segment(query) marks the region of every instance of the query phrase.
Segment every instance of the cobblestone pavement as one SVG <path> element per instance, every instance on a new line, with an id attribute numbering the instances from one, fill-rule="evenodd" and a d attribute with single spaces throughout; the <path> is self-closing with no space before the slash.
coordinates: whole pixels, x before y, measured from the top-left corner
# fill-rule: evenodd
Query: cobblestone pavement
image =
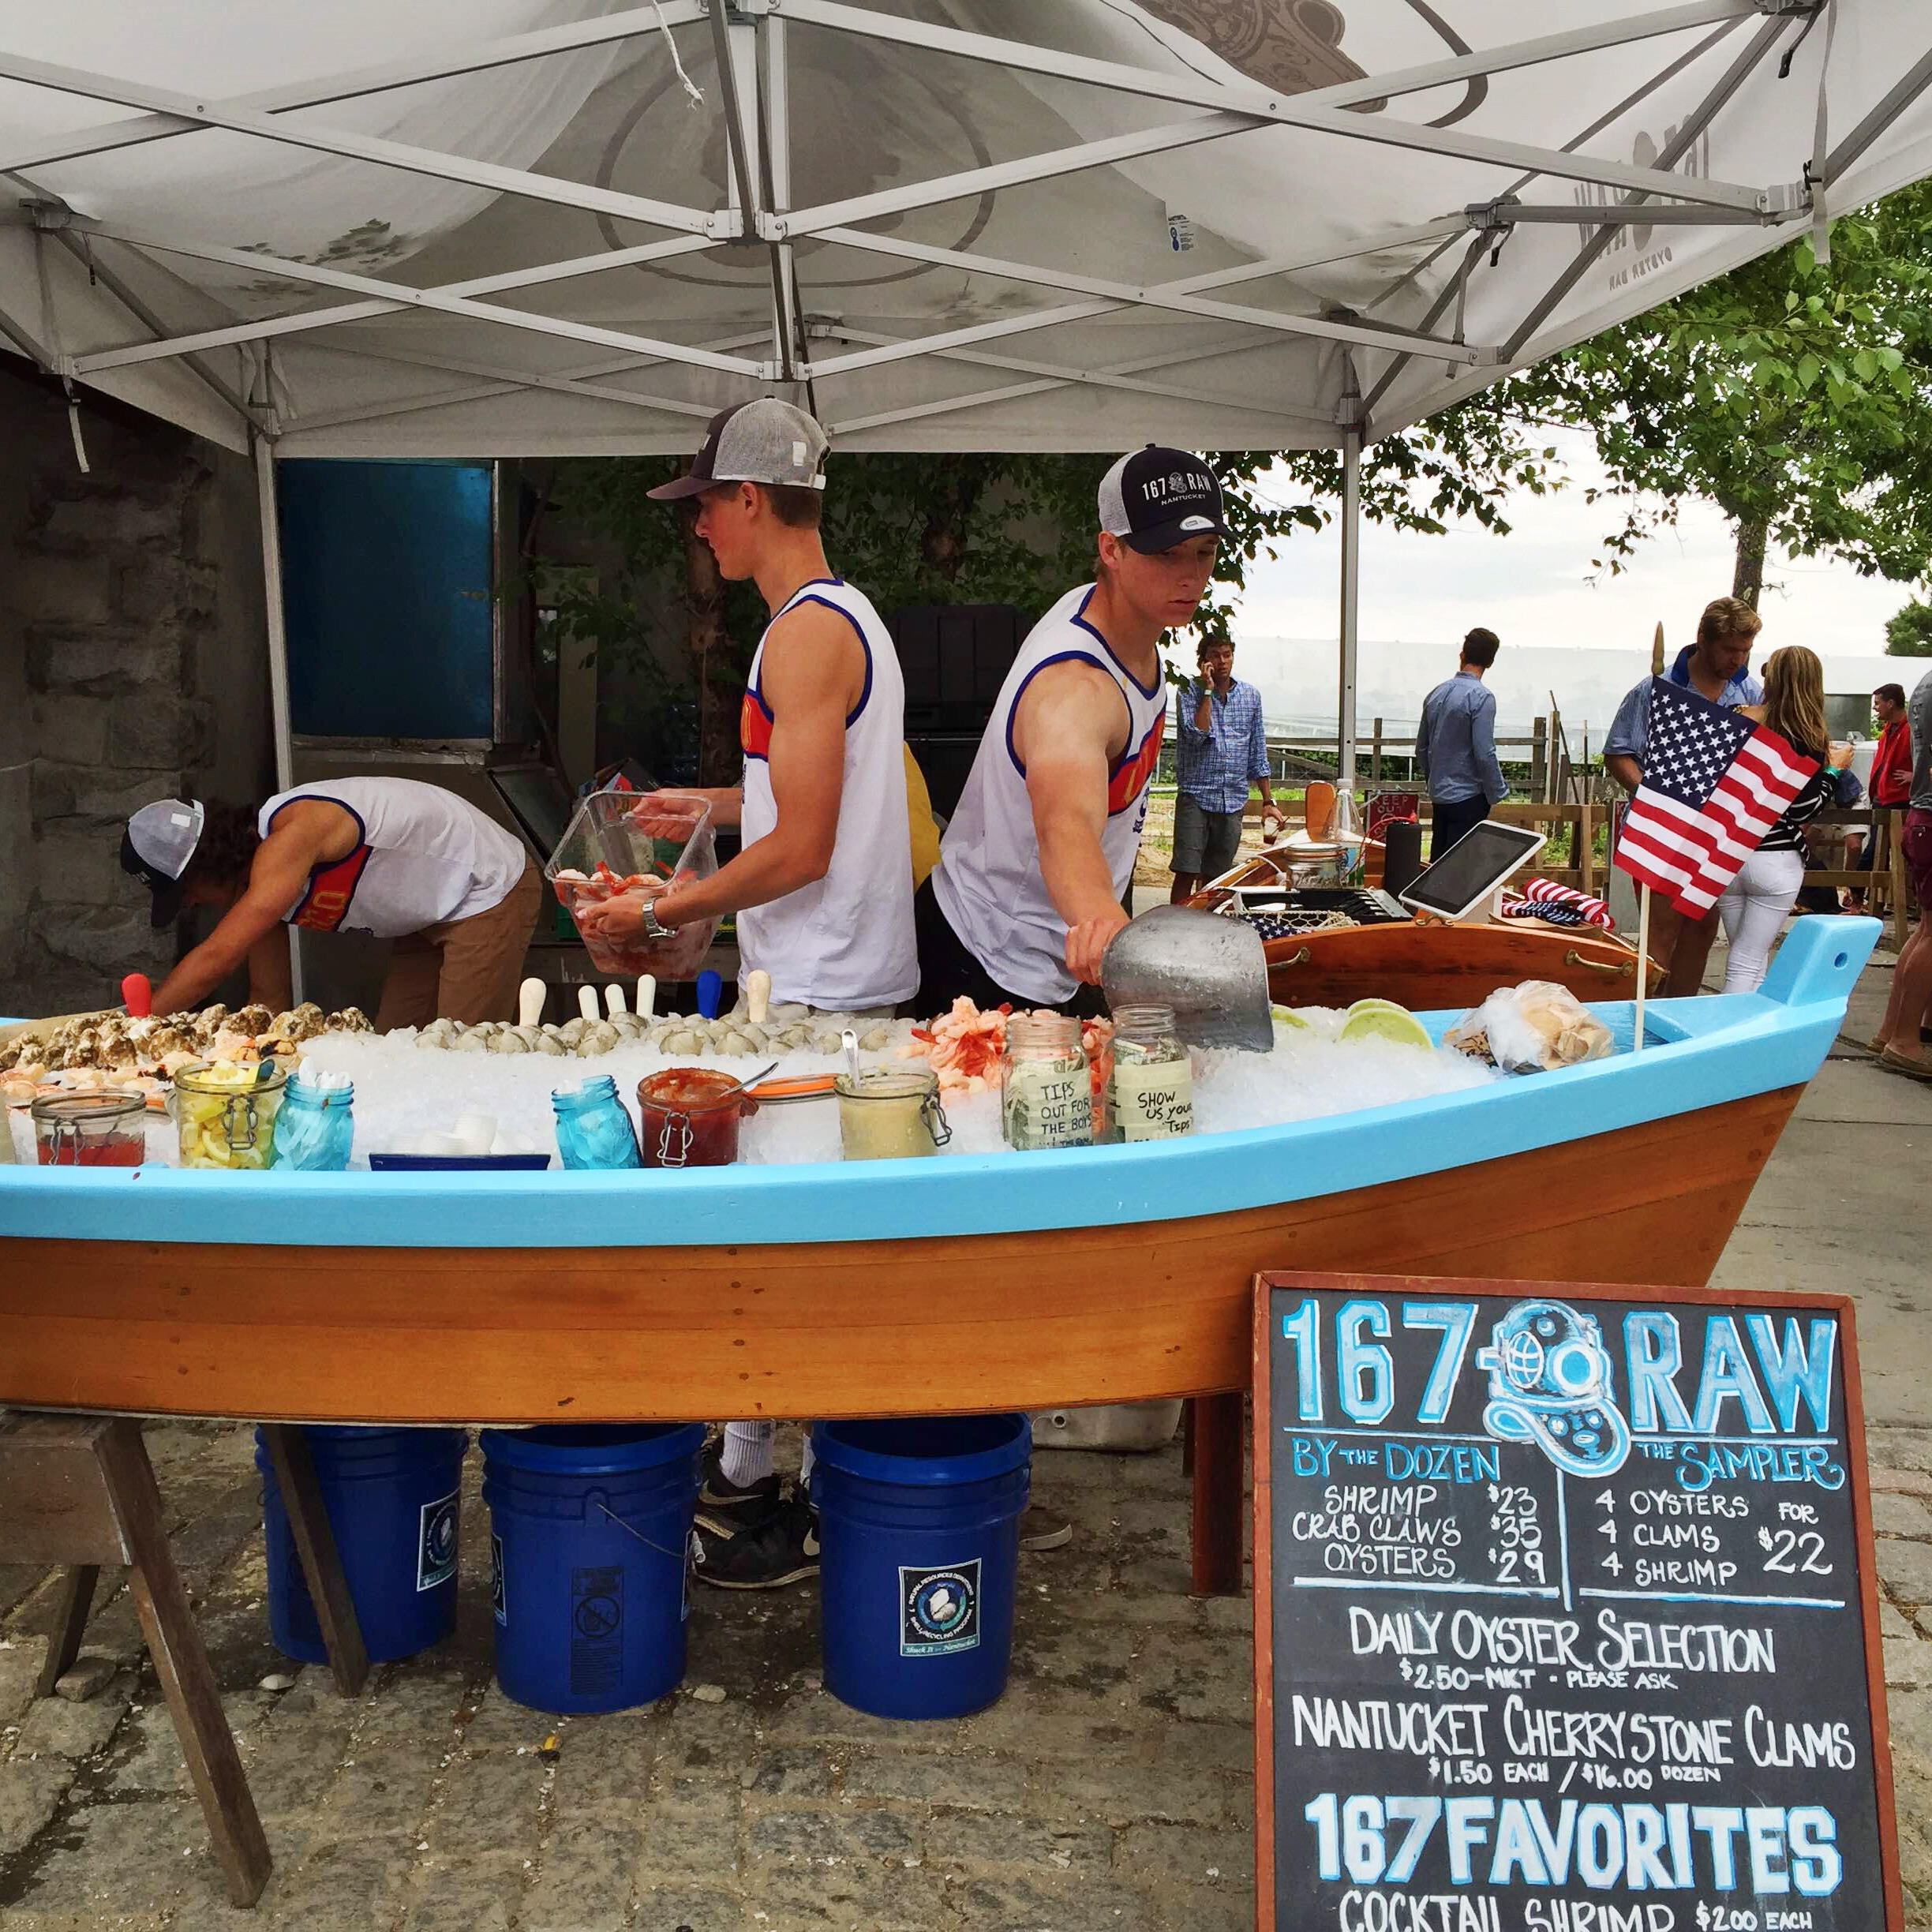
<path id="1" fill-rule="evenodd" d="M 228 1908 L 125 1590 L 97 1608 L 83 1656 L 103 1659 L 106 1685 L 87 1701 L 30 1700 L 52 1602 L 47 1575 L 0 1567 L 0 1925 L 8 1932 L 218 1926 L 308 1932 L 790 1932 L 791 1927 L 937 1928 L 1241 1928 L 1252 1923 L 1249 1606 L 1188 1599 L 1186 1489 L 1176 1451 L 1143 1457 L 1043 1453 L 1036 1492 L 1076 1523 L 1070 1548 L 1024 1558 L 1013 1682 L 996 1707 L 963 1722 L 892 1724 L 849 1711 L 819 1685 L 817 1593 L 809 1586 L 758 1597 L 695 1593 L 685 1687 L 652 1708 L 609 1717 L 552 1720 L 506 1702 L 492 1683 L 488 1563 L 477 1453 L 468 1458 L 458 1636 L 420 1659 L 378 1669 L 362 1699 L 340 1700 L 325 1669 L 297 1668 L 269 1645 L 258 1492 L 249 1432 L 223 1426 L 153 1425 L 147 1432 L 166 1508 L 276 1863 L 268 1891 L 252 1914 Z"/>

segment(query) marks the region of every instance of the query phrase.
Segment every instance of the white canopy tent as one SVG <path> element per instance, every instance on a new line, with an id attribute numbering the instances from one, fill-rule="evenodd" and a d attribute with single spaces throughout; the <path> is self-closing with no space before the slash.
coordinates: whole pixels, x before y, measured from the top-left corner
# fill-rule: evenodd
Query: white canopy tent
<path id="1" fill-rule="evenodd" d="M 1340 447 L 1348 480 L 1341 620 L 1343 767 L 1353 774 L 1356 460 L 1364 444 L 1775 245 L 1803 225 L 1932 173 L 1932 6 L 1914 0 L 340 0 L 305 9 L 279 0 L 0 0 L 0 334 L 39 365 L 257 455 L 273 570 L 273 456 L 434 457 L 685 451 L 717 406 L 760 391 L 792 395 L 826 421 L 839 450 L 1113 450 L 1152 439 L 1202 447 Z"/>

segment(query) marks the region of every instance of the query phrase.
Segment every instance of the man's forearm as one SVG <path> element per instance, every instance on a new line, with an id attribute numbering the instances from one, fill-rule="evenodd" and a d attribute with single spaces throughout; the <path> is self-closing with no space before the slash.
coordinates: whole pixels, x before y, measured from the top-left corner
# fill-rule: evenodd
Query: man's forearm
<path id="1" fill-rule="evenodd" d="M 711 878 L 687 886 L 676 887 L 660 897 L 657 914 L 665 924 L 687 924 L 770 903 L 823 878 L 829 869 L 829 855 L 822 859 L 803 843 L 787 841 L 781 828 L 745 848 Z"/>
<path id="2" fill-rule="evenodd" d="M 1642 782 L 1641 766 L 1634 758 L 1626 754 L 1606 754 L 1605 768 L 1611 778 L 1628 792 L 1634 793 Z"/>
<path id="3" fill-rule="evenodd" d="M 189 952 L 168 975 L 152 995 L 152 1012 L 162 1015 L 190 1010 L 245 959 L 247 951 L 217 944 L 222 938 L 219 930 Z"/>
<path id="4" fill-rule="evenodd" d="M 1039 845 L 1043 878 L 1057 911 L 1070 928 L 1118 908 L 1120 898 L 1114 889 L 1111 871 L 1095 829 L 1085 815 L 1076 811 L 1036 812 L 1035 828 Z"/>

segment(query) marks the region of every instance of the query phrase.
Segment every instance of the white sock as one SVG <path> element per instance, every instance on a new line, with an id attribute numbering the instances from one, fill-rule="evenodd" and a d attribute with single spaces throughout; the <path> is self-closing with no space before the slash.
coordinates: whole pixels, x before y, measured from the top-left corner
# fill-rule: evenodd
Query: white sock
<path id="1" fill-rule="evenodd" d="M 722 1473 L 726 1480 L 739 1488 L 748 1487 L 773 1473 L 775 1422 L 768 1421 L 730 1421 L 724 1425 L 721 1461 Z"/>
<path id="2" fill-rule="evenodd" d="M 799 1480 L 801 1485 L 808 1488 L 816 1459 L 813 1435 L 808 1424 L 804 1436 Z"/>

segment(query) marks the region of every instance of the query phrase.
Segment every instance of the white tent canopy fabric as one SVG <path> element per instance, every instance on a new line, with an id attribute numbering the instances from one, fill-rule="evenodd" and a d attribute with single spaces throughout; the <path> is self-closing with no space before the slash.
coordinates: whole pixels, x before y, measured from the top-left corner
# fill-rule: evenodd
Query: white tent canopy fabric
<path id="1" fill-rule="evenodd" d="M 1932 6 L 1913 0 L 339 0 L 305 8 L 260 0 L 0 0 L 0 336 L 41 365 L 240 448 L 259 436 L 285 456 L 454 456 L 687 451 L 713 409 L 753 393 L 789 394 L 818 411 L 842 450 L 1114 450 L 1153 439 L 1200 447 L 1358 446 L 1786 240 L 1804 227 L 1932 172 Z"/>

